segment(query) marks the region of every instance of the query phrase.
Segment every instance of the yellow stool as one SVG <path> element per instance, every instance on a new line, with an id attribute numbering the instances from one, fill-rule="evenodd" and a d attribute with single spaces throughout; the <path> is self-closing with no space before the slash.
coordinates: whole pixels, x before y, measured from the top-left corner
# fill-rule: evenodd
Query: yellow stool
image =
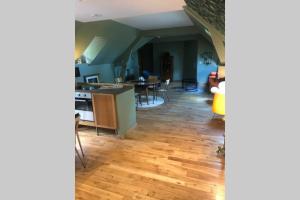
<path id="1" fill-rule="evenodd" d="M 219 93 L 215 93 L 214 95 L 212 107 L 212 112 L 219 115 L 225 115 L 225 94 Z"/>
<path id="2" fill-rule="evenodd" d="M 214 96 L 213 100 L 212 111 L 214 114 L 213 119 L 215 115 L 216 114 L 225 116 L 225 94 L 219 93 L 215 93 Z M 224 144 L 218 147 L 217 153 L 225 156 L 225 133 L 224 135 Z M 223 117 L 224 122 L 225 121 L 225 117 Z"/>

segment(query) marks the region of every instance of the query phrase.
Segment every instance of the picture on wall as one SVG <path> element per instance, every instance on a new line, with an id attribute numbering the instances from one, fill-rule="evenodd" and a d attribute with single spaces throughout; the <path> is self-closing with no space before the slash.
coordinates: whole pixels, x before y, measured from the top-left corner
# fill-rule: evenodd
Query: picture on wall
<path id="1" fill-rule="evenodd" d="M 100 81 L 100 74 L 91 74 L 93 75 L 88 75 L 84 76 L 84 79 L 86 83 L 99 83 Z"/>

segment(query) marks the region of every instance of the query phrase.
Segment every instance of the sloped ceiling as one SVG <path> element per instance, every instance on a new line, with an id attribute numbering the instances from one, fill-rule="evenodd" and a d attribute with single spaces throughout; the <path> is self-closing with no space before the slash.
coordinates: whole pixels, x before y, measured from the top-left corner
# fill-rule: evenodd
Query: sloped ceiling
<path id="1" fill-rule="evenodd" d="M 185 0 L 186 4 L 195 11 L 201 16 L 210 24 L 215 27 L 218 31 L 224 35 L 225 31 L 225 0 Z"/>
<path id="2" fill-rule="evenodd" d="M 191 26 L 195 25 L 193 23 L 187 15 L 183 10 L 179 10 L 175 11 L 167 12 L 151 14 L 139 16 L 125 18 L 121 18 L 115 19 L 115 21 L 137 28 L 141 30 L 149 30 L 165 28 L 182 27 Z"/>
<path id="3" fill-rule="evenodd" d="M 185 4 L 184 0 L 77 0 L 75 10 L 75 20 L 82 22 L 87 22 L 105 20 L 111 19 L 114 20 L 120 18 L 125 18 L 145 15 L 152 14 L 168 12 L 182 10 L 182 8 Z"/>
<path id="4" fill-rule="evenodd" d="M 164 28 L 191 26 L 193 25 L 193 23 L 183 10 L 183 6 L 186 5 L 184 0 L 124 0 L 78 0 L 76 5 L 75 18 L 78 21 L 83 22 L 87 22 L 107 20 L 113 20 L 126 25 L 142 30 L 148 30 Z"/>
<path id="5" fill-rule="evenodd" d="M 111 20 L 83 23 L 77 28 L 75 36 L 75 59 L 83 55 L 89 60 L 87 60 L 89 64 L 105 64 L 112 63 L 117 57 L 121 55 L 136 38 L 138 34 L 138 30 L 119 23 Z"/>
<path id="6" fill-rule="evenodd" d="M 168 36 L 178 35 L 178 32 L 172 27 L 183 27 L 187 30 L 195 28 L 190 25 L 194 25 L 183 10 L 185 4 L 201 16 L 206 21 L 224 36 L 225 28 L 225 0 L 150 0 L 96 0 L 77 0 L 75 19 L 77 20 L 75 28 L 76 38 L 76 47 L 75 58 L 77 58 L 85 53 L 89 54 L 93 64 L 102 64 L 111 63 L 127 51 L 129 46 L 136 40 L 140 31 L 145 36 L 161 36 L 165 33 Z M 195 33 L 200 33 L 207 38 L 209 37 L 205 31 L 198 29 Z M 160 28 L 171 28 L 170 31 L 160 30 L 152 30 Z M 214 42 L 214 45 L 218 47 L 221 43 L 216 45 Z M 165 17 L 169 15 L 174 17 Z M 157 18 L 158 16 L 166 16 Z M 120 37 L 120 32 L 123 35 Z M 166 19 L 172 19 L 171 21 Z M 184 35 L 189 35 L 185 33 Z"/>

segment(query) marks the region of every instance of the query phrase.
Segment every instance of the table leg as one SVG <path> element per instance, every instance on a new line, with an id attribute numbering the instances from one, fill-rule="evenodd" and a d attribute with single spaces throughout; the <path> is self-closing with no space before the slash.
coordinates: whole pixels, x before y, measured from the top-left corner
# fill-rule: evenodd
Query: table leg
<path id="1" fill-rule="evenodd" d="M 140 93 L 138 97 L 139 99 L 140 104 L 142 107 L 142 102 L 141 95 Z"/>
<path id="2" fill-rule="evenodd" d="M 149 94 L 148 87 L 146 87 L 146 95 L 147 105 L 149 105 L 148 96 Z"/>
<path id="3" fill-rule="evenodd" d="M 156 88 L 155 90 L 155 85 L 153 85 L 153 103 L 154 105 L 155 96 L 155 92 Z"/>

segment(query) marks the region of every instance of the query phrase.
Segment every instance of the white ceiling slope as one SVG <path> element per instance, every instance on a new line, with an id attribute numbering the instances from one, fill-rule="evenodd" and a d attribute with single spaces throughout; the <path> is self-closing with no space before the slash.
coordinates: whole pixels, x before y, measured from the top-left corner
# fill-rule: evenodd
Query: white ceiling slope
<path id="1" fill-rule="evenodd" d="M 167 12 L 171 11 L 182 10 L 185 4 L 184 0 L 77 0 L 76 2 L 75 19 L 82 22 L 96 21 L 108 19 L 113 19 L 130 17 L 150 14 L 157 13 Z M 100 16 L 93 16 L 98 15 Z"/>
<path id="2" fill-rule="evenodd" d="M 183 10 L 177 10 L 179 11 L 165 12 L 161 13 L 151 14 L 140 16 L 126 18 L 116 19 L 114 20 L 120 23 L 128 25 L 134 27 L 138 29 L 145 30 L 157 29 L 166 28 L 180 27 L 189 26 L 193 26 L 193 23 Z"/>
<path id="3" fill-rule="evenodd" d="M 77 21 L 84 22 L 98 21 L 111 19 L 119 22 L 131 26 L 144 30 L 164 28 L 178 27 L 185 26 L 189 26 L 194 25 L 185 13 L 184 14 L 183 7 L 185 4 L 185 0 L 77 0 L 76 3 L 75 18 Z"/>

